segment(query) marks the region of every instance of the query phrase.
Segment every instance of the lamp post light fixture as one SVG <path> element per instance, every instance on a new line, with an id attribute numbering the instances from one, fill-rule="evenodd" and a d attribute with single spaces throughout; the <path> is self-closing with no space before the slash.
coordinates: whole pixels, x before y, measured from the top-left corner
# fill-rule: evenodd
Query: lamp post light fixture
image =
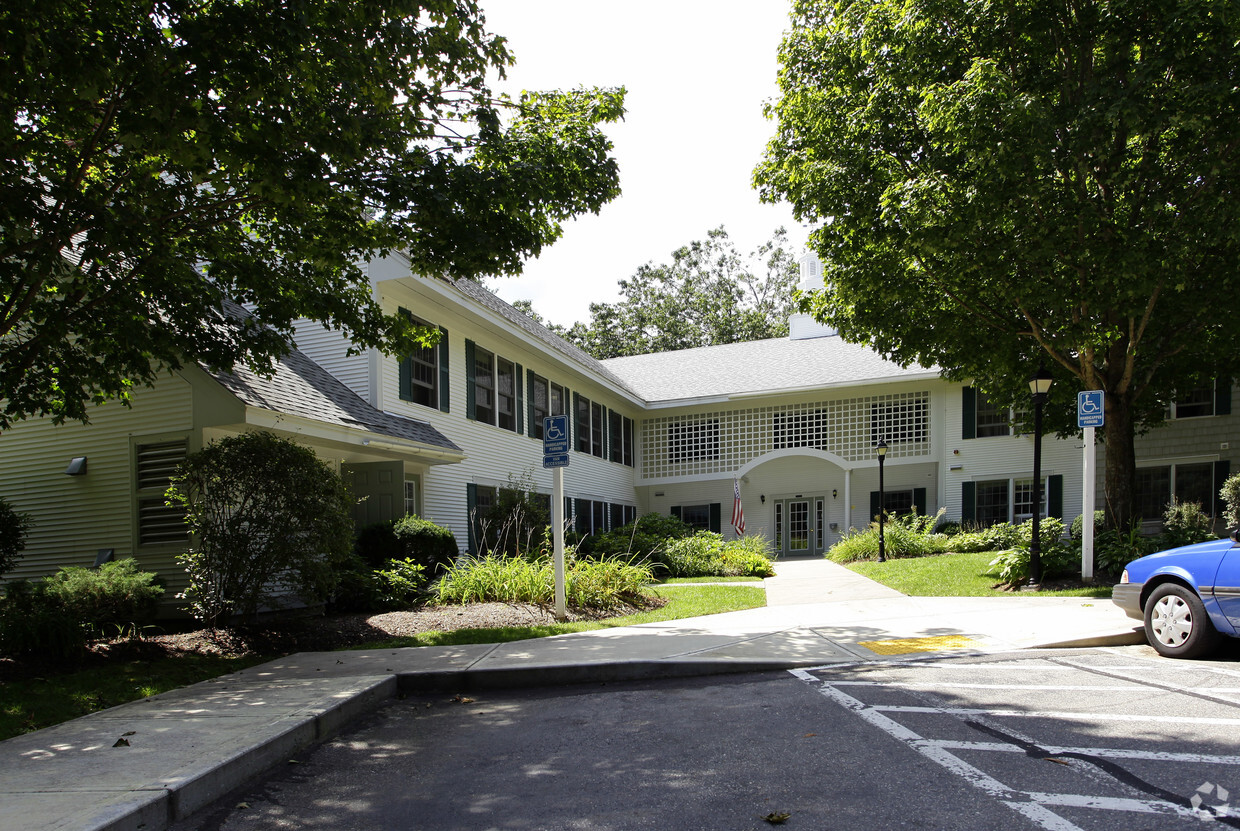
<path id="1" fill-rule="evenodd" d="M 1051 374 L 1041 365 L 1039 369 L 1028 381 L 1034 405 L 1033 502 L 1033 521 L 1030 548 L 1030 585 L 1035 588 L 1041 585 L 1042 569 L 1040 551 L 1040 521 L 1042 493 L 1041 472 L 1041 447 L 1043 407 L 1053 382 Z"/>
<path id="2" fill-rule="evenodd" d="M 885 562 L 885 543 L 884 530 L 885 508 L 884 467 L 884 461 L 888 448 L 885 440 L 880 439 L 876 447 L 879 471 L 879 539 L 878 562 Z"/>

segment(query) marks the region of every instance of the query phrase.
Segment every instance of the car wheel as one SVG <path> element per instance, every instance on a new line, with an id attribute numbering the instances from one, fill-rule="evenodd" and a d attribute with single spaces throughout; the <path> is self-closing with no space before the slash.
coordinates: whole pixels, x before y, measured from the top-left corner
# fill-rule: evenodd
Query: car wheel
<path id="1" fill-rule="evenodd" d="M 1207 654 L 1218 645 L 1219 636 L 1208 616 L 1200 599 L 1194 591 L 1178 583 L 1167 583 L 1156 587 L 1145 606 L 1144 625 L 1147 640 L 1163 656 L 1177 658 L 1194 658 Z"/>

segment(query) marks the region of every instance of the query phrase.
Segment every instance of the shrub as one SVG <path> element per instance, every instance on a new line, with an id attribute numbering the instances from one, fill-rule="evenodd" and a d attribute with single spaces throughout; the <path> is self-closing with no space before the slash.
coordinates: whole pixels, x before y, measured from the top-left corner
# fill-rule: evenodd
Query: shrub
<path id="1" fill-rule="evenodd" d="M 885 556 L 889 558 L 919 557 L 942 553 L 950 548 L 957 550 L 953 544 L 960 536 L 950 538 L 945 535 L 933 533 L 932 529 L 943 513 L 942 509 L 935 515 L 910 514 L 884 519 L 883 539 Z M 834 562 L 845 563 L 877 558 L 879 549 L 879 526 L 876 520 L 864 531 L 852 529 L 827 551 L 826 557 Z"/>
<path id="2" fill-rule="evenodd" d="M 474 525 L 478 546 L 481 551 L 514 555 L 534 550 L 536 541 L 542 537 L 544 529 L 551 524 L 550 505 L 546 497 L 537 493 L 530 474 L 523 477 L 510 477 L 507 486 L 499 488 L 493 504 L 484 511 L 477 511 L 469 518 Z"/>
<path id="3" fill-rule="evenodd" d="M 396 521 L 392 529 L 395 538 L 400 545 L 399 554 L 386 559 L 409 559 L 420 565 L 428 577 L 433 577 L 452 564 L 459 555 L 458 545 L 451 531 L 430 521 L 411 514 Z"/>
<path id="4" fill-rule="evenodd" d="M 634 522 L 617 529 L 595 536 L 583 542 L 582 554 L 592 556 L 608 556 L 632 559 L 656 559 L 669 541 L 692 536 L 694 529 L 676 517 L 652 513 L 641 516 Z"/>
<path id="5" fill-rule="evenodd" d="M 45 582 L 45 590 L 48 595 L 57 599 L 79 624 L 86 626 L 92 635 L 107 635 L 106 627 L 142 626 L 155 618 L 164 589 L 158 582 L 156 573 L 139 571 L 135 560 L 130 557 L 116 561 L 105 563 L 97 569 L 78 567 L 63 568 Z"/>
<path id="6" fill-rule="evenodd" d="M 17 511 L 4 499 L 0 497 L 0 575 L 10 571 L 15 565 L 25 547 L 28 534 L 32 524 L 29 515 Z"/>
<path id="7" fill-rule="evenodd" d="M 693 577 L 719 575 L 724 573 L 723 542 L 721 534 L 710 532 L 699 532 L 691 536 L 668 541 L 662 552 L 650 559 L 666 572 L 659 576 L 676 577 Z"/>
<path id="8" fill-rule="evenodd" d="M 1161 547 L 1170 548 L 1216 539 L 1212 518 L 1204 513 L 1200 504 L 1192 502 L 1183 502 L 1173 499 L 1163 515 Z"/>
<path id="9" fill-rule="evenodd" d="M 386 568 L 375 571 L 375 577 L 378 588 L 379 601 L 385 608 L 406 608 L 417 600 L 426 583 L 425 567 L 411 558 L 389 560 Z"/>
<path id="10" fill-rule="evenodd" d="M 332 612 L 373 612 L 383 607 L 382 595 L 375 569 L 355 553 L 344 558 L 336 565 L 335 573 L 336 583 L 329 602 L 329 606 Z"/>
<path id="11" fill-rule="evenodd" d="M 212 627 L 233 616 L 254 617 L 262 607 L 279 608 L 297 598 L 304 602 L 326 601 L 334 585 L 334 567 L 353 551 L 353 528 L 349 492 L 336 472 L 305 447 L 262 431 L 222 439 L 187 457 L 168 491 L 168 499 L 185 506 L 187 521 L 198 544 L 179 557 L 189 574 L 189 586 L 182 595 L 192 615 Z"/>
<path id="12" fill-rule="evenodd" d="M 1084 514 L 1079 514 L 1073 520 L 1070 527 L 1070 534 L 1072 539 L 1080 541 L 1083 537 Z M 1102 532 L 1106 530 L 1105 514 L 1105 510 L 1096 510 L 1094 513 L 1094 539 L 1097 540 Z"/>
<path id="13" fill-rule="evenodd" d="M 60 660 L 71 659 L 83 653 L 86 642 L 86 631 L 73 613 L 59 597 L 49 592 L 47 582 L 13 581 L 6 586 L 6 594 L 0 602 L 0 652 L 17 657 L 43 657 Z"/>
<path id="14" fill-rule="evenodd" d="M 554 603 L 554 565 L 549 557 L 533 559 L 489 555 L 478 558 L 470 558 L 450 568 L 435 586 L 435 600 L 441 603 L 505 602 L 547 605 Z M 652 579 L 650 569 L 612 558 L 593 560 L 573 560 L 565 566 L 566 602 L 573 608 L 603 609 L 640 599 L 642 586 Z"/>
<path id="15" fill-rule="evenodd" d="M 765 578 L 775 576 L 775 571 L 771 559 L 771 543 L 765 536 L 744 536 L 725 543 L 722 550 L 722 557 L 725 576 L 749 576 Z"/>
<path id="16" fill-rule="evenodd" d="M 397 536 L 395 530 L 396 519 L 364 526 L 358 531 L 354 546 L 354 552 L 370 570 L 380 568 L 389 560 L 405 556 L 404 546 Z"/>
<path id="17" fill-rule="evenodd" d="M 1224 520 L 1228 528 L 1234 529 L 1240 526 L 1240 472 L 1230 476 L 1225 480 L 1219 494 L 1225 503 Z"/>
<path id="18" fill-rule="evenodd" d="M 990 562 L 990 569 L 987 573 L 997 577 L 999 582 L 1014 586 L 1027 581 L 1030 576 L 1030 565 L 1031 555 L 1029 549 L 1027 545 L 1002 551 Z M 1069 545 L 1057 541 L 1051 544 L 1041 546 L 1040 559 L 1043 579 L 1053 579 L 1078 574 L 1080 561 L 1078 553 Z"/>

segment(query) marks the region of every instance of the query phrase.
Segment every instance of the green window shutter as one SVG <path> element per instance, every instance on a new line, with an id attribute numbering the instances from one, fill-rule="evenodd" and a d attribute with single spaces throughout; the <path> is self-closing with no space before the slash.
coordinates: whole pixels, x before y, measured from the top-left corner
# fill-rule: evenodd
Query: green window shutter
<path id="1" fill-rule="evenodd" d="M 709 515 L 710 531 L 716 533 L 721 533 L 721 503 L 710 503 L 709 510 Z"/>
<path id="2" fill-rule="evenodd" d="M 876 519 L 881 509 L 880 498 L 880 494 L 877 490 L 870 492 L 870 509 L 869 518 L 872 520 Z"/>
<path id="3" fill-rule="evenodd" d="M 576 499 L 576 530 L 578 534 L 585 535 L 589 533 L 591 517 L 591 506 L 589 500 L 581 499 Z"/>
<path id="4" fill-rule="evenodd" d="M 401 400 L 412 401 L 412 368 L 410 358 L 407 356 L 399 360 L 398 367 L 398 395 Z M 413 319 L 411 314 L 406 308 L 398 308 L 398 314 L 408 319 Z"/>
<path id="5" fill-rule="evenodd" d="M 573 435 L 570 440 L 570 448 L 579 450 L 579 444 L 582 434 L 582 425 L 579 418 L 579 408 L 580 394 L 574 392 L 571 397 L 571 412 L 569 416 Z M 566 406 L 568 406 L 570 400 L 566 393 Z"/>
<path id="6" fill-rule="evenodd" d="M 678 519 L 682 519 L 682 513 L 681 506 L 672 506 L 670 509 L 670 515 Z"/>
<path id="7" fill-rule="evenodd" d="M 440 326 L 441 337 L 437 346 L 439 362 L 439 409 L 445 413 L 450 412 L 449 397 L 450 378 L 449 365 L 449 344 L 448 331 Z"/>
<path id="8" fill-rule="evenodd" d="M 976 520 L 976 488 L 974 482 L 962 482 L 962 494 L 961 522 L 972 522 Z"/>
<path id="9" fill-rule="evenodd" d="M 610 422 L 610 410 L 603 406 L 602 411 L 603 443 L 603 459 L 609 460 L 611 456 L 611 445 L 613 439 Z"/>
<path id="10" fill-rule="evenodd" d="M 476 391 L 475 387 L 476 377 L 475 367 L 476 349 L 475 344 L 472 340 L 466 339 L 465 344 L 466 386 L 466 417 L 470 420 L 475 420 Z"/>
<path id="11" fill-rule="evenodd" d="M 1063 519 L 1063 475 L 1051 475 L 1047 477 L 1047 496 L 1046 500 L 1048 517 Z"/>
<path id="12" fill-rule="evenodd" d="M 1231 378 L 1217 378 L 1215 388 L 1215 415 L 1229 415 L 1231 412 Z"/>
<path id="13" fill-rule="evenodd" d="M 976 439 L 976 415 L 977 403 L 976 390 L 972 387 L 962 387 L 962 439 Z"/>
<path id="14" fill-rule="evenodd" d="M 514 387 L 516 398 L 515 408 L 516 430 L 518 434 L 524 433 L 524 380 L 523 367 L 519 364 L 514 364 Z"/>
<path id="15" fill-rule="evenodd" d="M 527 423 L 527 428 L 526 432 L 528 436 L 535 437 L 536 432 L 534 404 L 535 400 L 534 381 L 534 374 L 532 371 L 527 375 L 526 384 L 526 398 L 528 410 L 526 415 Z M 550 390 L 548 386 L 548 399 Z"/>
<path id="16" fill-rule="evenodd" d="M 1219 493 L 1230 474 L 1229 468 L 1229 460 L 1219 460 L 1214 463 L 1214 487 L 1215 501 L 1213 514 L 1217 517 L 1221 517 L 1225 512 L 1227 505 Z"/>
<path id="17" fill-rule="evenodd" d="M 927 501 L 927 488 L 914 488 L 914 495 L 913 500 L 915 511 L 924 517 L 928 512 L 926 503 Z"/>
<path id="18" fill-rule="evenodd" d="M 468 539 L 468 552 L 475 555 L 477 551 L 475 528 L 475 512 L 477 500 L 477 485 L 469 482 L 466 486 L 467 492 L 467 517 Z"/>

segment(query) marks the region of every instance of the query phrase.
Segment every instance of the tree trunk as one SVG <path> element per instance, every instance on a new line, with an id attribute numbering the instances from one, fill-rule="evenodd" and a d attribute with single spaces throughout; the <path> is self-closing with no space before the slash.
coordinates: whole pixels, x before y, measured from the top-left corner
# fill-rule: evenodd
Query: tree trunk
<path id="1" fill-rule="evenodd" d="M 1117 395 L 1107 392 L 1105 399 L 1105 422 L 1106 466 L 1104 479 L 1106 522 L 1108 528 L 1126 530 L 1130 527 L 1135 515 L 1135 433 L 1129 397 L 1125 395 Z"/>

